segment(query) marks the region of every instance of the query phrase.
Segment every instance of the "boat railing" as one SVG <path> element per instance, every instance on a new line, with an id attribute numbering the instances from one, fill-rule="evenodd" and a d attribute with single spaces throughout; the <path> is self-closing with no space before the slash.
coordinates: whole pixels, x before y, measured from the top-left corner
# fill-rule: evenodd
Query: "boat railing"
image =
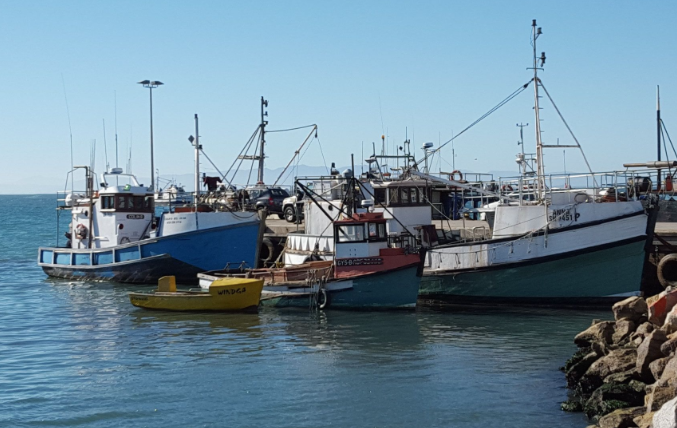
<path id="1" fill-rule="evenodd" d="M 498 181 L 500 194 L 513 196 L 518 200 L 520 205 L 534 203 L 542 199 L 553 201 L 561 201 L 568 200 L 579 203 L 584 202 L 617 202 L 644 199 L 648 193 L 654 193 L 661 190 L 661 186 L 656 186 L 657 176 L 656 170 L 629 170 L 578 174 L 574 173 L 545 175 L 540 177 L 540 185 L 544 188 L 539 196 L 539 177 L 534 175 L 515 177 L 500 177 Z M 669 187 L 672 192 L 672 186 L 663 185 L 663 193 Z"/>
<path id="2" fill-rule="evenodd" d="M 476 226 L 472 228 L 472 236 L 473 242 L 485 240 L 487 235 L 487 228 L 484 226 Z M 478 239 L 478 231 L 482 231 L 481 232 Z"/>

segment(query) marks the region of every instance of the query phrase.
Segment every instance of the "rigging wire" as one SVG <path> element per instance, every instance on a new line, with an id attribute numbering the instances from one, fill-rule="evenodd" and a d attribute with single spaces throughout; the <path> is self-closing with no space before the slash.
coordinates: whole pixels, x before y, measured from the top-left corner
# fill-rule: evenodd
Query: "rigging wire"
<path id="1" fill-rule="evenodd" d="M 677 158 L 677 151 L 676 151 L 668 132 L 662 119 L 661 120 L 661 127 L 662 129 L 665 133 L 665 135 L 670 143 L 676 158 Z M 666 156 L 667 154 L 667 148 L 666 150 Z"/>
<path id="2" fill-rule="evenodd" d="M 200 149 L 200 151 L 205 157 L 209 162 L 216 170 L 226 182 L 230 187 L 231 185 L 231 184 L 221 172 L 215 164 L 208 156 L 204 151 L 203 149 Z"/>
<path id="3" fill-rule="evenodd" d="M 312 125 L 307 125 L 298 127 L 285 129 L 275 130 L 267 130 L 266 133 L 279 132 L 284 132 L 296 130 L 313 127 L 318 126 L 315 124 L 310 124 Z"/>
<path id="4" fill-rule="evenodd" d="M 323 152 L 321 143 L 319 137 L 316 137 L 317 139 L 320 150 L 321 156 L 322 156 L 324 165 L 328 175 L 330 174 L 325 157 Z"/>
<path id="5" fill-rule="evenodd" d="M 231 181 L 234 181 L 236 175 L 243 161 L 242 154 L 247 152 L 252 143 L 255 139 L 260 130 L 260 125 L 256 129 L 247 142 L 246 142 L 238 156 L 236 157 L 231 165 L 223 177 L 225 179 L 226 177 L 231 171 L 234 165 L 240 160 L 240 162 L 237 167 L 233 174 Z"/>
<path id="6" fill-rule="evenodd" d="M 294 153 L 293 157 L 285 167 L 273 184 L 274 187 L 280 180 L 289 167 L 293 162 L 295 158 L 299 155 L 300 151 L 305 145 L 309 139 L 313 136 L 313 131 L 317 139 L 317 125 L 314 123 L 313 128 L 308 135 L 304 140 L 299 148 Z"/>
<path id="7" fill-rule="evenodd" d="M 253 170 L 254 164 L 254 162 L 251 162 L 249 174 L 247 180 L 245 187 L 249 187 L 251 176 Z M 262 144 L 257 144 L 253 155 L 253 158 L 257 158 L 256 157 L 259 152 L 259 148 Z M 262 132 L 259 136 L 259 141 L 263 138 L 263 134 Z"/>
<path id="8" fill-rule="evenodd" d="M 428 152 L 420 161 L 416 161 L 416 165 L 418 165 L 425 161 L 427 158 L 433 155 L 439 151 L 448 144 L 457 138 L 465 132 L 474 126 L 499 109 L 525 90 L 533 80 L 532 78 L 531 80 L 520 87 L 496 105 L 473 122 L 460 132 L 448 140 L 436 149 Z"/>
<path id="9" fill-rule="evenodd" d="M 106 136 L 105 119 L 102 119 L 103 123 L 103 132 L 104 146 L 105 154 L 106 168 L 106 172 L 108 169 L 109 164 L 108 162 L 107 147 Z"/>
<path id="10" fill-rule="evenodd" d="M 69 128 L 70 142 L 71 166 L 71 170 L 75 169 L 74 168 L 73 151 L 73 138 L 71 122 L 68 102 L 64 78 L 62 72 L 61 77 L 63 90 L 67 113 L 68 122 Z M 73 182 L 74 178 L 72 175 L 71 180 L 71 192 L 73 192 L 74 183 Z"/>
<path id="11" fill-rule="evenodd" d="M 576 143 L 581 153 L 590 173 L 592 177 L 595 188 L 597 187 L 597 183 L 593 172 L 582 148 L 578 140 L 571 129 L 558 108 L 547 90 L 539 78 L 536 84 L 540 84 L 559 116 L 569 132 Z"/>

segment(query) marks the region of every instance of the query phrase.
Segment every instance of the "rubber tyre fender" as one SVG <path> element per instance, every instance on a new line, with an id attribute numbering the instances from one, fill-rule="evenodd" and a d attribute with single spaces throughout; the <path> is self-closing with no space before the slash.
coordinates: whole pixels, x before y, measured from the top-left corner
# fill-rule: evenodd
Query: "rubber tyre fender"
<path id="1" fill-rule="evenodd" d="M 268 237 L 264 237 L 261 243 L 261 250 L 267 257 L 260 257 L 261 262 L 268 263 L 272 261 L 274 256 L 275 251 L 275 247 L 272 241 Z"/>
<path id="2" fill-rule="evenodd" d="M 306 263 L 314 261 L 320 261 L 324 260 L 318 255 L 316 254 L 311 254 L 304 259 L 303 263 Z"/>
<path id="3" fill-rule="evenodd" d="M 657 269 L 657 273 L 660 284 L 667 289 L 668 286 L 673 287 L 677 287 L 677 280 L 671 280 L 667 279 L 665 275 L 667 267 L 669 264 L 673 263 L 677 264 L 677 253 L 671 253 L 662 258 L 658 264 Z"/>
<path id="4" fill-rule="evenodd" d="M 330 299 L 325 289 L 319 289 L 317 294 L 315 295 L 316 303 L 319 309 L 324 309 L 328 307 L 330 303 Z"/>

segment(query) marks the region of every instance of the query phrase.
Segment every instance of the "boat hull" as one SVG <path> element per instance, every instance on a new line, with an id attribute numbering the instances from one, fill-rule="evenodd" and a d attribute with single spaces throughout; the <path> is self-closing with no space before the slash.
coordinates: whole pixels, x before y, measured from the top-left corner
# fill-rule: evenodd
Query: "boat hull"
<path id="1" fill-rule="evenodd" d="M 46 274 L 53 277 L 68 279 L 99 280 L 141 284 L 154 284 L 161 276 L 174 275 L 181 284 L 197 284 L 197 273 L 211 270 L 222 269 L 226 266 L 256 266 L 256 245 L 259 227 L 258 221 L 241 224 L 224 226 L 139 241 L 110 248 L 98 249 L 39 248 L 38 263 Z"/>
<path id="2" fill-rule="evenodd" d="M 147 309 L 174 311 L 235 311 L 254 310 L 258 307 L 263 285 L 263 280 L 244 280 L 242 284 L 232 279 L 233 285 L 217 286 L 207 292 L 201 291 L 184 291 L 141 293 L 129 293 L 130 302 L 135 306 Z"/>
<path id="3" fill-rule="evenodd" d="M 421 277 L 417 275 L 418 265 L 413 265 L 400 269 L 358 276 L 350 279 L 342 279 L 329 282 L 326 287 L 327 303 L 324 308 L 337 309 L 365 310 L 384 309 L 415 309 Z M 301 307 L 306 308 L 315 304 L 316 289 L 312 290 L 307 288 L 285 292 L 278 292 L 279 287 L 264 287 L 264 291 L 260 305 L 280 308 L 293 307 Z"/>
<path id="4" fill-rule="evenodd" d="M 645 236 L 629 240 L 575 252 L 523 262 L 502 264 L 480 269 L 436 274 L 426 273 L 421 282 L 420 299 L 427 304 L 524 304 L 565 306 L 570 305 L 598 305 L 620 300 L 639 293 L 644 257 Z"/>

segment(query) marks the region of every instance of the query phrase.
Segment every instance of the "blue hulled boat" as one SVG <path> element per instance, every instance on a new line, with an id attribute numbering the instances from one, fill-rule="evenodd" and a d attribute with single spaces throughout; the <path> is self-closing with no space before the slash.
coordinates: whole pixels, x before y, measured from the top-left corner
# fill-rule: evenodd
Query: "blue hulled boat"
<path id="1" fill-rule="evenodd" d="M 260 222 L 257 213 L 241 212 L 212 212 L 209 208 L 196 205 L 179 208 L 155 218 L 154 194 L 151 188 L 143 187 L 132 174 L 123 174 L 121 169 L 114 168 L 101 176 L 100 191 L 93 190 L 94 175 L 89 167 L 82 167 L 86 170 L 87 188 L 85 192 L 71 192 L 58 199 L 58 212 L 70 211 L 70 223 L 65 234 L 67 242 L 62 246 L 39 248 L 38 263 L 49 276 L 71 279 L 106 280 L 129 283 L 155 284 L 161 276 L 174 275 L 179 283 L 196 283 L 196 274 L 203 271 L 242 266 L 256 266 L 257 244 Z"/>

